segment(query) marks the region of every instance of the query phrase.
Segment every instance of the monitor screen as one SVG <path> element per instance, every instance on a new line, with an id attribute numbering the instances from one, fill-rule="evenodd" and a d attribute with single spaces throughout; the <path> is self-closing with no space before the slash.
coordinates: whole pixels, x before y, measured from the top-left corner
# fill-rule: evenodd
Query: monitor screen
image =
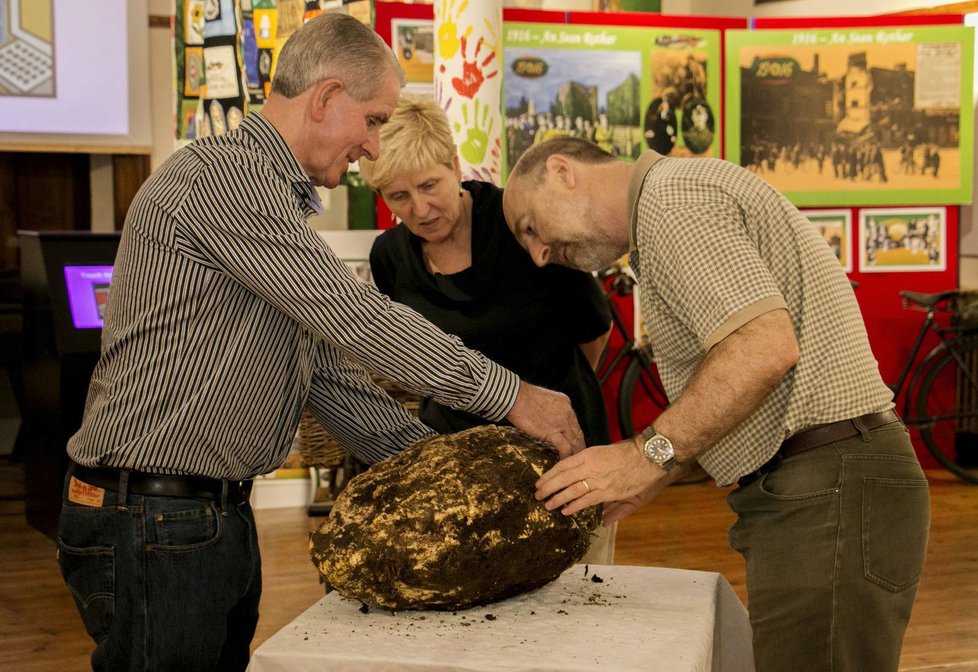
<path id="1" fill-rule="evenodd" d="M 76 329 L 102 328 L 103 324 L 104 310 L 113 269 L 111 265 L 65 266 L 64 271 L 70 313 L 73 324 Z"/>

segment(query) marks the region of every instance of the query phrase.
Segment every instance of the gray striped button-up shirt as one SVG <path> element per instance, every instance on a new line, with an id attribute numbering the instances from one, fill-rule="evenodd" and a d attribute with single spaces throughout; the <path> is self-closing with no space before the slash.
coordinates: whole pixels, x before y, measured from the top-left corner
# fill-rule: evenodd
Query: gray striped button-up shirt
<path id="1" fill-rule="evenodd" d="M 115 265 L 102 336 L 102 355 L 91 380 L 82 427 L 68 443 L 68 455 L 81 465 L 118 467 L 156 473 L 243 479 L 273 470 L 285 460 L 304 405 L 346 447 L 363 461 L 375 462 L 432 433 L 368 380 L 364 365 L 411 391 L 495 421 L 504 417 L 515 400 L 520 379 L 436 328 L 412 310 L 361 284 L 305 221 L 319 202 L 314 187 L 279 132 L 259 114 L 252 114 L 233 133 L 201 140 L 174 153 L 141 188 L 129 211 Z"/>

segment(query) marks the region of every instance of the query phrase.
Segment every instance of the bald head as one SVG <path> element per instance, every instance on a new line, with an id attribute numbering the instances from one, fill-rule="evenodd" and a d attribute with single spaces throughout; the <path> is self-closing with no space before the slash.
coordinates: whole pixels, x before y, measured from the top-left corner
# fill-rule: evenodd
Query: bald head
<path id="1" fill-rule="evenodd" d="M 527 180 L 529 185 L 536 187 L 543 183 L 546 171 L 548 159 L 552 156 L 559 155 L 585 165 L 608 163 L 618 161 L 613 155 L 601 149 L 591 142 L 578 138 L 566 136 L 557 137 L 535 145 L 522 154 L 510 174 L 508 184 L 512 185 L 514 181 Z"/>
<path id="2" fill-rule="evenodd" d="M 512 171 L 504 193 L 503 203 L 506 220 L 514 235 L 539 266 L 553 263 L 588 271 L 596 270 L 613 262 L 628 249 L 627 222 L 621 224 L 619 215 L 625 208 L 625 194 L 620 194 L 620 208 L 616 202 L 618 190 L 613 188 L 607 193 L 610 185 L 626 182 L 631 167 L 587 141 L 568 137 L 559 137 L 536 145 L 523 154 Z"/>

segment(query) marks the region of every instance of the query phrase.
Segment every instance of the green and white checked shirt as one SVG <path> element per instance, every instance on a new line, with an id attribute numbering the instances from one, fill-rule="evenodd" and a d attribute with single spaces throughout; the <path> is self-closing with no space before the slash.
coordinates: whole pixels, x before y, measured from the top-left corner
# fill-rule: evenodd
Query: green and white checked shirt
<path id="1" fill-rule="evenodd" d="M 773 309 L 788 309 L 800 345 L 800 359 L 752 416 L 698 458 L 702 466 L 721 485 L 728 485 L 767 462 L 786 438 L 809 427 L 893 408 L 892 393 L 881 379 L 851 287 L 837 259 L 809 221 L 786 198 L 754 174 L 725 160 L 664 158 L 650 151 L 639 158 L 629 188 L 634 236 L 631 262 L 639 278 L 641 308 L 669 399 L 680 397 L 711 347 L 752 319 Z"/>

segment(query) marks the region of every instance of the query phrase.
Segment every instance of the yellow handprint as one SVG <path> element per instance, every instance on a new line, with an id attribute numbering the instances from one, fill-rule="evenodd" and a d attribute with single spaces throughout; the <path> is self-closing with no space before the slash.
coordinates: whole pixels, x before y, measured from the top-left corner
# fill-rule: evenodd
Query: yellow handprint
<path id="1" fill-rule="evenodd" d="M 453 10 L 456 0 L 445 0 L 436 7 L 436 16 L 440 18 L 438 32 L 438 42 L 439 54 L 442 59 L 451 59 L 459 49 L 460 39 L 458 33 L 457 22 L 460 16 L 468 6 L 470 0 L 463 0 L 455 12 Z M 470 25 L 463 34 L 467 37 L 473 31 Z"/>
<path id="2" fill-rule="evenodd" d="M 469 123 L 469 111 L 467 102 L 462 104 L 462 114 L 464 123 L 466 127 L 466 136 L 459 149 L 462 156 L 470 165 L 477 166 L 483 164 L 488 146 L 488 140 L 493 128 L 494 120 L 490 114 L 489 104 L 482 104 L 482 124 L 484 128 L 480 128 L 479 115 L 480 117 L 479 102 L 476 98 L 473 102 L 473 117 L 471 127 Z M 462 125 L 456 121 L 455 128 L 456 133 L 461 133 Z"/>

